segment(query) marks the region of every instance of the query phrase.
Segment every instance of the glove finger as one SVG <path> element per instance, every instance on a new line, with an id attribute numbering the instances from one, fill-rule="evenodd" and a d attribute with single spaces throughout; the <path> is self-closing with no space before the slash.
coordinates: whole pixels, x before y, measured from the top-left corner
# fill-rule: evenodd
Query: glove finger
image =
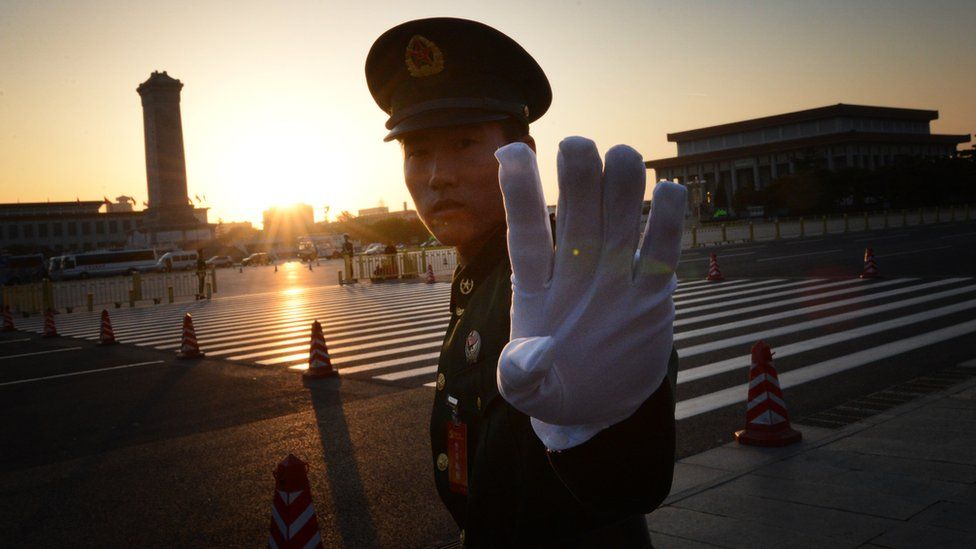
<path id="1" fill-rule="evenodd" d="M 602 243 L 602 162 L 594 142 L 581 137 L 569 137 L 560 142 L 557 164 L 560 191 L 556 222 L 556 247 L 553 271 L 553 283 L 576 289 L 591 278 L 598 262 Z"/>
<path id="2" fill-rule="evenodd" d="M 623 274 L 629 281 L 633 275 L 634 257 L 638 245 L 643 194 L 645 189 L 646 169 L 641 156 L 636 150 L 624 145 L 619 145 L 612 148 L 607 152 L 603 182 L 603 225 L 605 233 L 603 251 L 604 262 L 600 269 L 609 269 Z"/>
<path id="3" fill-rule="evenodd" d="M 684 216 L 686 208 L 687 192 L 684 186 L 671 182 L 663 181 L 656 184 L 652 197 L 651 209 L 645 232 L 639 260 L 639 268 L 638 277 L 656 277 L 663 274 L 672 275 L 679 260 Z"/>
<path id="4" fill-rule="evenodd" d="M 514 280 L 520 291 L 534 292 L 543 289 L 550 276 L 553 253 L 551 230 L 535 154 L 528 145 L 519 142 L 507 145 L 497 150 L 495 155 L 499 163 L 499 177 L 506 213 L 508 231 L 507 238 Z"/>

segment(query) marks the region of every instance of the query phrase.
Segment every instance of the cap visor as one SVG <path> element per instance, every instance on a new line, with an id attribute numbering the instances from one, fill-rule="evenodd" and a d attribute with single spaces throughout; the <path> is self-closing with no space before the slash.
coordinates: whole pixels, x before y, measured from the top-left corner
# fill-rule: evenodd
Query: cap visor
<path id="1" fill-rule="evenodd" d="M 439 128 L 468 125 L 484 122 L 504 120 L 513 116 L 506 113 L 486 111 L 475 109 L 447 109 L 422 112 L 401 121 L 385 136 L 384 141 L 390 141 L 407 133 L 425 129 Z"/>

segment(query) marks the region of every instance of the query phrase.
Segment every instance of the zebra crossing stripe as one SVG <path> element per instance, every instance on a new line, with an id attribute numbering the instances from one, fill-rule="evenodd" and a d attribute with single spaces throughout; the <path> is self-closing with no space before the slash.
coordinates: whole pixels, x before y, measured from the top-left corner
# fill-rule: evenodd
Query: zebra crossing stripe
<path id="1" fill-rule="evenodd" d="M 966 322 L 899 340 L 789 371 L 779 375 L 781 387 L 785 389 L 879 361 L 888 358 L 976 332 L 976 320 L 971 320 Z M 748 390 L 747 383 L 678 402 L 675 415 L 678 420 L 685 419 L 743 402 Z"/>
<path id="2" fill-rule="evenodd" d="M 431 313 L 436 312 L 445 316 L 449 315 L 446 302 L 433 305 L 428 305 L 412 309 L 404 308 L 401 312 L 375 313 L 368 315 L 343 315 L 339 314 L 318 316 L 319 320 L 328 325 L 331 331 L 340 327 L 361 325 L 363 320 L 371 320 L 377 317 L 383 320 L 391 322 L 405 318 L 414 318 L 424 313 Z M 309 316 L 265 323 L 257 328 L 261 333 L 266 333 L 271 330 L 299 326 L 307 324 L 317 315 L 309 315 Z M 241 338 L 242 328 L 238 325 L 230 325 L 221 329 L 209 331 L 207 340 L 215 336 L 224 336 L 232 334 L 237 338 Z M 153 345 L 173 341 L 171 336 L 152 338 L 130 338 L 126 340 L 140 345 Z"/>
<path id="3" fill-rule="evenodd" d="M 269 348 L 284 344 L 295 339 L 308 330 L 302 330 L 300 325 L 276 331 L 273 335 L 262 337 L 249 337 L 248 333 L 242 334 L 236 338 L 222 337 L 219 341 L 206 339 L 209 349 L 222 349 L 231 352 L 241 352 Z M 329 345 L 332 346 L 334 342 L 341 345 L 350 342 L 363 341 L 381 336 L 388 333 L 392 329 L 404 324 L 400 321 L 381 320 L 362 324 L 358 329 L 345 328 L 338 330 L 329 329 L 325 333 Z M 432 313 L 411 318 L 409 323 L 413 332 L 432 330 L 443 323 L 447 315 L 442 313 Z M 238 344 L 242 339 L 255 344 L 242 346 Z M 162 349 L 173 345 L 169 344 L 156 347 Z M 409 333 L 409 331 L 398 331 L 397 333 Z M 353 333 L 354 337 L 344 337 Z"/>
<path id="4" fill-rule="evenodd" d="M 742 290 L 743 286 L 736 287 L 730 292 L 726 294 L 716 295 L 710 295 L 703 297 L 698 297 L 702 294 L 710 292 L 706 291 L 694 294 L 694 297 L 687 299 L 676 299 L 674 303 L 678 306 L 683 306 L 701 302 L 730 297 L 735 297 L 781 289 L 812 284 L 816 282 L 822 282 L 824 279 L 810 279 L 799 281 L 787 282 L 780 284 L 764 285 L 746 290 Z M 779 279 L 772 282 L 784 282 Z"/>
<path id="5" fill-rule="evenodd" d="M 865 289 L 869 290 L 896 284 L 903 284 L 915 279 L 895 279 L 884 281 L 872 281 L 870 286 L 863 286 L 859 284 L 855 287 L 851 287 L 833 291 L 802 295 L 800 297 L 772 302 L 758 304 L 736 309 L 728 309 L 719 312 L 688 318 L 677 319 L 673 322 L 675 327 L 751 312 L 779 307 L 857 292 Z M 684 308 L 676 310 L 676 314 L 680 315 L 705 309 L 712 309 L 725 305 L 725 306 L 742 303 L 750 303 L 758 299 L 754 297 L 727 303 Z M 793 293 L 798 293 L 815 289 L 817 287 L 808 287 Z M 763 300 L 773 295 L 762 296 Z M 848 282 L 860 281 L 863 279 L 856 279 Z M 822 288 L 831 285 L 823 285 Z"/>
<path id="6" fill-rule="evenodd" d="M 934 319 L 959 312 L 976 308 L 976 300 L 969 300 L 939 308 L 860 327 L 777 347 L 776 352 L 777 359 L 825 347 L 834 344 Z M 747 354 L 729 359 L 720 361 L 678 372 L 678 385 L 750 366 L 751 356 Z M 969 288 L 976 289 L 976 285 Z"/>
<path id="7" fill-rule="evenodd" d="M 944 279 L 933 282 L 900 288 L 888 291 L 869 294 L 847 299 L 796 309 L 791 309 L 783 312 L 748 318 L 739 321 L 717 325 L 713 325 L 693 330 L 683 331 L 674 335 L 676 341 L 707 335 L 713 335 L 718 332 L 727 331 L 744 327 L 797 316 L 805 315 L 822 311 L 875 300 L 956 283 L 959 279 Z"/>
<path id="8" fill-rule="evenodd" d="M 440 317 L 417 328 L 418 323 L 411 322 L 412 329 L 390 331 L 387 327 L 378 328 L 366 331 L 356 331 L 360 336 L 341 339 L 328 339 L 327 343 L 333 350 L 339 350 L 346 344 L 380 338 L 418 333 L 443 333 L 449 324 L 443 322 Z M 247 351 L 255 351 L 265 349 L 272 349 L 278 346 L 302 343 L 308 343 L 309 337 L 301 337 L 278 340 L 272 342 L 246 346 L 235 346 L 231 344 L 220 345 L 218 351 L 208 351 L 209 356 L 217 356 Z M 215 348 L 208 346 L 208 350 Z M 249 342 L 255 339 L 248 338 Z M 398 342 L 402 340 L 393 340 Z"/>
<path id="9" fill-rule="evenodd" d="M 374 379 L 378 379 L 386 381 L 395 381 L 411 377 L 436 373 L 438 367 L 435 363 L 435 365 L 418 368 L 376 376 L 374 376 Z"/>
<path id="10" fill-rule="evenodd" d="M 763 299 L 783 297 L 806 293 L 808 294 L 796 299 L 808 300 L 820 297 L 828 297 L 842 293 L 848 293 L 860 291 L 865 286 L 866 281 L 859 279 L 845 279 L 839 281 L 775 292 L 762 296 Z M 754 297 L 750 297 L 724 301 L 715 301 L 708 304 L 681 308 L 676 314 L 685 314 L 746 303 L 752 303 L 758 298 Z M 855 287 L 814 294 L 807 293 L 817 290 L 821 290 L 838 286 L 851 286 Z M 875 287 L 885 284 L 903 283 L 906 279 L 897 279 L 871 284 Z"/>
<path id="11" fill-rule="evenodd" d="M 965 287 L 911 298 L 862 309 L 765 330 L 682 348 L 678 350 L 679 357 L 688 357 L 737 345 L 751 343 L 761 339 L 767 340 L 772 337 L 800 332 L 811 328 L 824 326 L 844 321 L 863 317 L 918 304 L 924 303 L 967 292 L 972 291 L 976 286 L 971 285 Z"/>
<path id="12" fill-rule="evenodd" d="M 675 292 L 673 296 L 676 302 L 680 301 L 685 302 L 681 298 L 685 296 L 691 296 L 695 297 L 726 292 L 737 292 L 745 288 L 753 288 L 757 286 L 767 287 L 771 284 L 779 283 L 785 281 L 782 279 L 769 279 L 752 282 L 737 284 L 733 286 L 713 287 L 709 287 L 706 289 L 698 289 L 682 293 Z M 800 284 L 809 282 L 809 280 L 805 280 L 798 283 Z M 751 291 L 763 291 L 759 289 L 754 289 Z M 705 300 L 710 298 L 701 298 Z M 795 285 L 795 282 L 790 285 Z"/>
<path id="13" fill-rule="evenodd" d="M 433 360 L 436 361 L 439 357 L 440 351 L 405 357 L 357 366 L 346 367 L 338 371 L 342 375 L 353 374 L 380 369 L 393 367 Z M 301 365 L 290 366 L 290 369 L 299 370 L 307 369 L 307 366 Z"/>

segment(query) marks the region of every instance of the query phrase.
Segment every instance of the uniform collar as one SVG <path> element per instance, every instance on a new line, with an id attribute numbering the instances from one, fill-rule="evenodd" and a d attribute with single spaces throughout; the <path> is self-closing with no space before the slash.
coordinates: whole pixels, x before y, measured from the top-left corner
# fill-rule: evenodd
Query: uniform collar
<path id="1" fill-rule="evenodd" d="M 474 259 L 466 265 L 459 265 L 455 271 L 452 283 L 452 300 L 466 302 L 469 295 L 473 292 L 475 287 L 493 271 L 501 261 L 508 261 L 508 257 L 506 228 L 503 224 L 495 230 Z"/>

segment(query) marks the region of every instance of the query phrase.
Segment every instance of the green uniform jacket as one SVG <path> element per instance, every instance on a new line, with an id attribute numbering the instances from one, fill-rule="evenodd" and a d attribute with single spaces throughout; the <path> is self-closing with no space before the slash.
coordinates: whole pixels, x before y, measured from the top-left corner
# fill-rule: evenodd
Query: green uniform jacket
<path id="1" fill-rule="evenodd" d="M 504 230 L 498 231 L 475 260 L 456 270 L 452 284 L 450 324 L 441 350 L 430 428 L 433 467 L 439 495 L 457 523 L 465 546 L 591 546 L 598 539 L 620 547 L 647 545 L 634 541 L 633 528 L 644 529 L 635 539 L 647 538 L 643 515 L 657 507 L 670 491 L 675 448 L 673 383 L 677 356 L 673 351 L 669 379 L 631 417 L 603 431 L 584 444 L 562 452 L 548 452 L 531 427 L 529 418 L 506 402 L 498 392 L 496 380 L 497 360 L 510 335 L 511 275 Z M 448 425 L 460 423 L 466 428 L 467 491 L 452 485 Z"/>

